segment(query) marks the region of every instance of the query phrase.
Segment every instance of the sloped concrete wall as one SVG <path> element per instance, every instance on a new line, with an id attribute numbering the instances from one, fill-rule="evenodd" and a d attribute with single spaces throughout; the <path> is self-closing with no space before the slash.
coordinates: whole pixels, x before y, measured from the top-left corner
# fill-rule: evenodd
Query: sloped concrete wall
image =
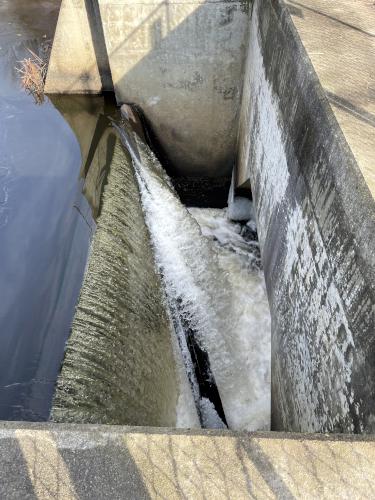
<path id="1" fill-rule="evenodd" d="M 112 128 L 108 154 L 111 159 L 107 182 L 104 189 L 101 210 L 91 248 L 85 276 L 55 390 L 51 419 L 57 422 L 66 422 L 171 426 L 176 426 L 179 379 L 175 361 L 171 326 L 164 302 L 160 279 L 156 272 L 149 235 L 143 215 L 138 187 L 130 157 L 124 150 L 116 133 Z"/>
<path id="2" fill-rule="evenodd" d="M 255 0 L 252 15 L 241 114 L 237 166 L 239 184 L 250 178 L 256 208 L 259 233 L 272 318 L 272 425 L 275 430 L 302 431 L 375 432 L 375 328 L 374 315 L 375 293 L 375 207 L 374 202 L 336 121 L 285 7 L 280 0 Z"/>
<path id="3" fill-rule="evenodd" d="M 54 42 L 46 84 L 46 93 L 100 93 L 102 89 L 109 88 L 109 67 L 118 103 L 134 103 L 141 106 L 172 166 L 180 175 L 215 176 L 230 175 L 234 159 L 245 54 L 249 5 L 247 1 L 187 0 L 156 1 L 150 0 L 141 3 L 133 0 L 63 0 Z"/>

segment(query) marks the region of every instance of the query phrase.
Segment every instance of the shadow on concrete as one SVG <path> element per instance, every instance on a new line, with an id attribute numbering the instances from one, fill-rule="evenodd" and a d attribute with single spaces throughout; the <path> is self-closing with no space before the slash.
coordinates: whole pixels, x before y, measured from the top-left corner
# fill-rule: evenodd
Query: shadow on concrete
<path id="1" fill-rule="evenodd" d="M 113 84 L 108 55 L 105 40 L 102 21 L 99 7 L 98 0 L 85 0 L 86 11 L 87 11 L 91 36 L 96 58 L 103 91 L 109 91 L 113 89 Z"/>
<path id="2" fill-rule="evenodd" d="M 261 449 L 255 440 L 243 440 L 239 446 L 238 451 L 240 452 L 240 447 L 244 450 L 247 456 L 254 464 L 257 468 L 263 479 L 273 493 L 277 496 L 287 500 L 292 500 L 294 497 L 290 490 L 276 470 L 270 459 Z M 244 472 L 246 470 L 245 463 L 243 465 Z M 249 476 L 249 480 L 251 484 L 251 479 Z M 241 459 L 242 463 L 243 459 Z"/>
<path id="3" fill-rule="evenodd" d="M 305 9 L 309 11 L 331 20 L 342 25 L 349 29 L 357 31 L 370 37 L 375 37 L 375 34 L 367 31 L 355 25 L 342 20 L 337 17 L 327 14 L 318 9 L 316 9 L 294 0 L 288 0 L 287 3 L 289 6 L 289 3 L 300 8 Z M 303 18 L 303 13 L 301 9 L 299 9 L 298 15 Z"/>
<path id="4" fill-rule="evenodd" d="M 108 21 L 104 19 L 104 30 L 97 31 L 98 18 L 102 24 L 103 11 L 100 18 L 92 6 L 87 11 L 99 70 L 111 65 L 116 97 L 119 102 L 135 103 L 141 107 L 149 122 L 161 147 L 168 152 L 168 162 L 172 167 L 170 173 L 177 172 L 187 175 L 225 176 L 230 174 L 234 161 L 242 83 L 242 76 L 245 52 L 243 38 L 247 28 L 247 14 L 243 2 L 204 2 L 188 9 L 188 14 L 178 23 L 175 6 L 166 0 L 155 7 L 151 5 L 140 11 L 144 15 L 117 46 L 113 46 L 105 31 L 111 29 Z M 215 29 L 216 42 L 212 42 L 206 31 Z M 104 36 L 107 40 L 107 55 L 102 47 Z M 88 75 L 81 74 L 76 82 Z M 121 72 L 124 63 L 127 67 Z"/>
<path id="5" fill-rule="evenodd" d="M 2 498 L 11 498 L 10 492 L 14 491 L 17 498 L 57 499 L 114 499 L 131 498 L 148 499 L 149 495 L 133 459 L 125 447 L 111 441 L 110 437 L 102 442 L 91 443 L 84 432 L 80 435 L 69 433 L 62 436 L 62 442 L 56 433 L 45 431 L 31 431 L 20 429 L 15 431 L 13 439 L 1 442 L 2 452 L 2 457 L 7 456 L 13 458 L 17 471 L 16 475 L 14 466 L 12 472 L 8 470 L 8 480 L 1 485 L 3 491 Z M 0 457 L 2 471 L 4 459 Z"/>
<path id="6" fill-rule="evenodd" d="M 340 96 L 326 90 L 327 97 L 330 103 L 335 105 L 349 114 L 367 124 L 375 128 L 375 114 L 371 113 Z"/>
<path id="7" fill-rule="evenodd" d="M 0 492 L 2 498 L 105 499 L 138 498 L 184 499 L 191 498 L 213 499 L 278 498 L 373 498 L 375 491 L 375 475 L 373 467 L 375 444 L 373 440 L 345 438 L 334 439 L 315 436 L 310 437 L 280 434 L 237 434 L 218 432 L 156 430 L 140 428 L 118 428 L 111 426 L 58 425 L 32 426 L 6 424 L 0 433 Z"/>

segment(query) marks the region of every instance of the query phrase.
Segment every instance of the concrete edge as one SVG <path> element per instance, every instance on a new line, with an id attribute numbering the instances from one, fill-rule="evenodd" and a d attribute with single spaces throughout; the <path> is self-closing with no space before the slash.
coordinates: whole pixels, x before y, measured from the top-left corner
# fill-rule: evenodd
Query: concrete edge
<path id="1" fill-rule="evenodd" d="M 20 430 L 41 431 L 70 432 L 80 434 L 90 432 L 105 432 L 113 435 L 134 434 L 190 436 L 222 437 L 271 439 L 320 441 L 327 442 L 375 442 L 375 435 L 365 434 L 360 435 L 356 434 L 335 434 L 283 432 L 269 431 L 258 431 L 254 432 L 225 430 L 221 429 L 181 429 L 170 427 L 125 426 L 121 425 L 91 424 L 77 424 L 45 422 L 5 421 L 0 421 L 0 432 Z"/>
<path id="2" fill-rule="evenodd" d="M 294 24 L 288 8 L 283 0 L 270 0 L 271 5 L 282 24 L 283 30 L 288 39 L 291 52 L 295 51 L 300 58 L 296 63 L 304 67 L 312 92 L 309 96 L 312 102 L 311 109 L 321 107 L 321 114 L 327 121 L 330 126 L 331 134 L 335 141 L 345 160 L 339 166 L 337 161 L 331 163 L 333 175 L 339 195 L 342 200 L 342 206 L 347 218 L 348 223 L 357 243 L 357 249 L 367 267 L 370 274 L 368 282 L 375 284 L 375 202 L 373 197 L 351 149 L 337 120 L 311 60 L 305 48 L 297 29 Z M 345 182 L 343 182 L 343 168 L 345 175 Z M 375 293 L 375 285 L 371 286 Z M 372 213 L 374 217 L 370 217 Z"/>

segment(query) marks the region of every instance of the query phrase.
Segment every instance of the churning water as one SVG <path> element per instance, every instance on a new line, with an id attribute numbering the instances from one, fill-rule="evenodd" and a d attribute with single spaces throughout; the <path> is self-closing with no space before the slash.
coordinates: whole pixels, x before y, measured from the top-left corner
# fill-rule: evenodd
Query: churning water
<path id="1" fill-rule="evenodd" d="M 41 42 L 52 35 L 60 0 L 13 0 L 0 8 L 0 279 L 0 419 L 43 420 L 48 418 L 56 381 L 83 277 L 90 245 L 94 234 L 90 257 L 54 399 L 53 419 L 63 421 L 117 423 L 187 427 L 223 427 L 226 423 L 233 429 L 260 429 L 270 427 L 270 322 L 257 244 L 246 236 L 249 228 L 227 221 L 225 210 L 186 208 L 180 201 L 167 176 L 146 145 L 129 134 L 124 136 L 133 160 L 120 147 L 117 136 L 108 124 L 108 117 L 117 115 L 113 106 L 100 97 L 68 96 L 48 98 L 39 106 L 19 88 L 14 69 L 18 60 L 28 55 L 27 46 L 37 52 Z M 50 16 L 39 16 L 41 4 L 50 10 Z"/>
<path id="2" fill-rule="evenodd" d="M 240 233 L 241 227 L 226 220 L 225 211 L 197 209 L 187 209 L 180 201 L 168 177 L 151 151 L 134 133 L 132 137 L 129 131 L 121 131 L 122 139 L 131 153 L 141 193 L 142 204 L 154 247 L 156 262 L 164 284 L 168 301 L 175 324 L 184 326 L 175 330 L 180 337 L 180 345 L 184 346 L 183 330 L 193 331 L 199 345 L 208 355 L 213 375 L 217 385 L 228 426 L 233 429 L 268 429 L 270 425 L 270 319 L 263 277 L 258 266 L 258 249 L 254 241 L 247 241 Z M 197 405 L 203 425 L 217 427 L 222 423 L 207 398 L 201 398 Z M 187 371 L 191 374 L 189 355 L 183 350 Z M 193 389 L 196 381 L 190 376 Z"/>
<path id="3" fill-rule="evenodd" d="M 202 234 L 201 238 L 208 238 L 218 259 L 217 273 L 224 273 L 229 283 L 225 300 L 231 300 L 231 317 L 232 323 L 231 332 L 227 337 L 229 364 L 226 384 L 233 389 L 233 395 L 229 403 L 230 407 L 226 414 L 234 429 L 260 430 L 270 428 L 271 337 L 271 323 L 263 273 L 260 267 L 259 248 L 257 241 L 253 240 L 254 221 L 250 221 L 244 226 L 227 220 L 227 209 L 191 208 L 188 210 L 200 227 Z M 220 363 L 214 365 L 216 345 L 213 341 L 210 346 L 212 369 L 216 371 L 221 369 Z M 237 371 L 230 369 L 230 364 L 237 365 Z"/>

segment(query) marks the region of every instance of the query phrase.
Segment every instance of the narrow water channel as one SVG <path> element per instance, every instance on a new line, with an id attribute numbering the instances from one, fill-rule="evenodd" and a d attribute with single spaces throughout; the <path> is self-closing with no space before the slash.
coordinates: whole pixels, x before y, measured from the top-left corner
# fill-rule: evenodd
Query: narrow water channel
<path id="1" fill-rule="evenodd" d="M 264 282 L 260 267 L 260 257 L 258 244 L 255 238 L 255 221 L 251 220 L 243 227 L 228 220 L 226 210 L 188 208 L 182 204 L 167 174 L 148 146 L 126 125 L 120 132 L 124 144 L 131 153 L 139 185 L 145 217 L 154 247 L 156 262 L 163 281 L 168 302 L 188 373 L 193 373 L 190 379 L 202 425 L 206 427 L 221 427 L 226 424 L 233 429 L 270 429 L 270 317 Z M 205 366 L 201 367 L 205 373 L 198 375 L 196 367 L 203 360 L 196 350 L 206 352 L 209 371 Z M 214 388 L 202 394 L 202 380 L 208 378 Z"/>

